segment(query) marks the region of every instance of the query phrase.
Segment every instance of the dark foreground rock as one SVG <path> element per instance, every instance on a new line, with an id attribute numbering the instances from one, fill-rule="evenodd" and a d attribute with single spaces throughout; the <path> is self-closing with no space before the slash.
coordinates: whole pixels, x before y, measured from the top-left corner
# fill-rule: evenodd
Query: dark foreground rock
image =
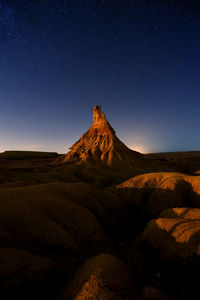
<path id="1" fill-rule="evenodd" d="M 194 299 L 195 295 L 199 290 L 200 274 L 199 276 L 200 260 L 200 209 L 190 208 L 174 208 L 165 210 L 161 213 L 160 217 L 151 221 L 138 239 L 137 249 L 146 258 L 143 267 L 146 278 L 144 279 L 151 278 L 151 283 L 156 284 L 156 286 L 169 292 L 173 299 Z"/>
<path id="2" fill-rule="evenodd" d="M 108 254 L 101 254 L 91 258 L 77 271 L 72 280 L 67 284 L 64 290 L 58 300 L 78 300 L 85 299 L 89 300 L 98 299 L 113 300 L 132 299 L 134 292 L 135 288 L 135 284 L 133 278 L 125 264 L 118 258 L 112 255 Z"/>

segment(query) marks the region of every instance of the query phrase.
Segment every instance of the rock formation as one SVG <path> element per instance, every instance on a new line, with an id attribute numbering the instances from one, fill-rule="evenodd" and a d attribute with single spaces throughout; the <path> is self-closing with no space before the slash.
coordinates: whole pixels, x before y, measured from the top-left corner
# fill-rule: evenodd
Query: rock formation
<path id="1" fill-rule="evenodd" d="M 172 172 L 155 172 L 157 173 L 151 172 L 153 173 L 149 173 L 143 174 L 133 177 L 118 185 L 118 188 L 137 188 L 139 189 L 147 187 L 153 189 L 166 189 L 175 190 L 177 186 L 177 184 L 184 181 L 187 184 L 191 186 L 195 193 L 199 194 L 200 196 L 200 176 L 196 176 L 188 175 L 182 173 Z"/>
<path id="2" fill-rule="evenodd" d="M 159 218 L 150 221 L 148 225 L 139 239 L 139 243 L 145 243 L 145 248 L 148 247 L 157 250 L 162 257 L 165 258 L 178 260 L 186 262 L 191 262 L 194 257 L 199 260 L 200 252 L 200 209 L 194 208 L 181 208 L 176 208 L 164 210 L 161 214 Z"/>
<path id="3" fill-rule="evenodd" d="M 134 280 L 126 265 L 118 258 L 116 256 L 104 253 L 98 255 L 91 258 L 83 264 L 63 290 L 59 300 L 64 300 L 71 299 L 78 300 L 85 299 L 89 300 L 100 299 L 114 300 L 133 299 L 131 296 L 135 288 Z"/>
<path id="4" fill-rule="evenodd" d="M 164 209 L 168 208 L 189 206 L 194 207 L 200 207 L 200 176 L 196 176 L 188 175 L 180 173 L 172 172 L 152 172 L 135 176 L 116 186 L 121 195 L 136 205 L 141 207 L 143 213 L 145 210 L 146 215 L 150 218 L 156 218 Z"/>
<path id="5" fill-rule="evenodd" d="M 93 124 L 86 133 L 84 133 L 78 141 L 70 148 L 71 150 L 59 160 L 56 161 L 59 163 L 67 163 L 71 162 L 77 163 L 84 162 L 96 164 L 100 164 L 103 166 L 109 167 L 113 169 L 130 169 L 139 167 L 143 166 L 143 162 L 144 160 L 143 155 L 138 152 L 134 151 L 130 149 L 118 139 L 113 129 L 107 120 L 104 114 L 101 109 L 101 105 L 95 105 L 93 112 Z"/>

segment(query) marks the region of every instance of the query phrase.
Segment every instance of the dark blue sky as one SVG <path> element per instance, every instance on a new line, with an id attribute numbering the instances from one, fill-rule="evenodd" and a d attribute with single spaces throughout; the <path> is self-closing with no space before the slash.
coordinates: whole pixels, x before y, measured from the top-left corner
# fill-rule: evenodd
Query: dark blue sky
<path id="1" fill-rule="evenodd" d="M 92 125 L 92 109 L 95 104 L 101 104 L 104 112 L 120 139 L 133 149 L 146 152 L 200 150 L 200 140 L 199 136 L 200 120 L 200 12 L 198 1 L 186 1 L 144 0 L 118 0 L 112 1 L 72 0 L 0 1 L 0 151 L 11 149 L 43 150 L 64 152 Z"/>

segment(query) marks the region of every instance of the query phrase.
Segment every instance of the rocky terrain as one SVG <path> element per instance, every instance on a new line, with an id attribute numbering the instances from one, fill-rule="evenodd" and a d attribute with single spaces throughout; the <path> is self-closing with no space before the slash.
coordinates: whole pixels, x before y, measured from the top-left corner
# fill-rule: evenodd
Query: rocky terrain
<path id="1" fill-rule="evenodd" d="M 93 114 L 93 126 L 75 143 L 67 154 L 23 152 L 8 152 L 0 154 L 0 290 L 2 299 L 54 299 L 89 300 L 98 299 L 135 300 L 156 299 L 197 299 L 195 295 L 199 292 L 200 240 L 200 152 L 153 154 L 143 155 L 128 148 L 120 141 L 99 106 L 95 106 Z"/>

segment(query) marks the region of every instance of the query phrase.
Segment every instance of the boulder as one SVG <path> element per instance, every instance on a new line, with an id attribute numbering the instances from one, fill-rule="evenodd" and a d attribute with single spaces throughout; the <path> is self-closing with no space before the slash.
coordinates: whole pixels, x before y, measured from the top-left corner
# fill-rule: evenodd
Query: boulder
<path id="1" fill-rule="evenodd" d="M 127 267 L 120 259 L 112 255 L 103 253 L 91 258 L 77 271 L 72 280 L 67 284 L 58 300 L 73 300 L 79 300 L 84 299 L 91 300 L 95 299 L 104 300 L 113 300 L 132 299 L 134 288 L 135 290 L 134 280 Z"/>
<path id="2" fill-rule="evenodd" d="M 151 248 L 156 250 L 163 258 L 172 259 L 178 261 L 186 262 L 190 261 L 195 257 L 200 259 L 200 209 L 194 208 L 175 208 L 171 209 L 168 209 L 162 212 L 160 217 L 156 219 L 150 221 L 143 233 L 140 237 L 139 244 L 143 243 L 148 244 Z"/>

